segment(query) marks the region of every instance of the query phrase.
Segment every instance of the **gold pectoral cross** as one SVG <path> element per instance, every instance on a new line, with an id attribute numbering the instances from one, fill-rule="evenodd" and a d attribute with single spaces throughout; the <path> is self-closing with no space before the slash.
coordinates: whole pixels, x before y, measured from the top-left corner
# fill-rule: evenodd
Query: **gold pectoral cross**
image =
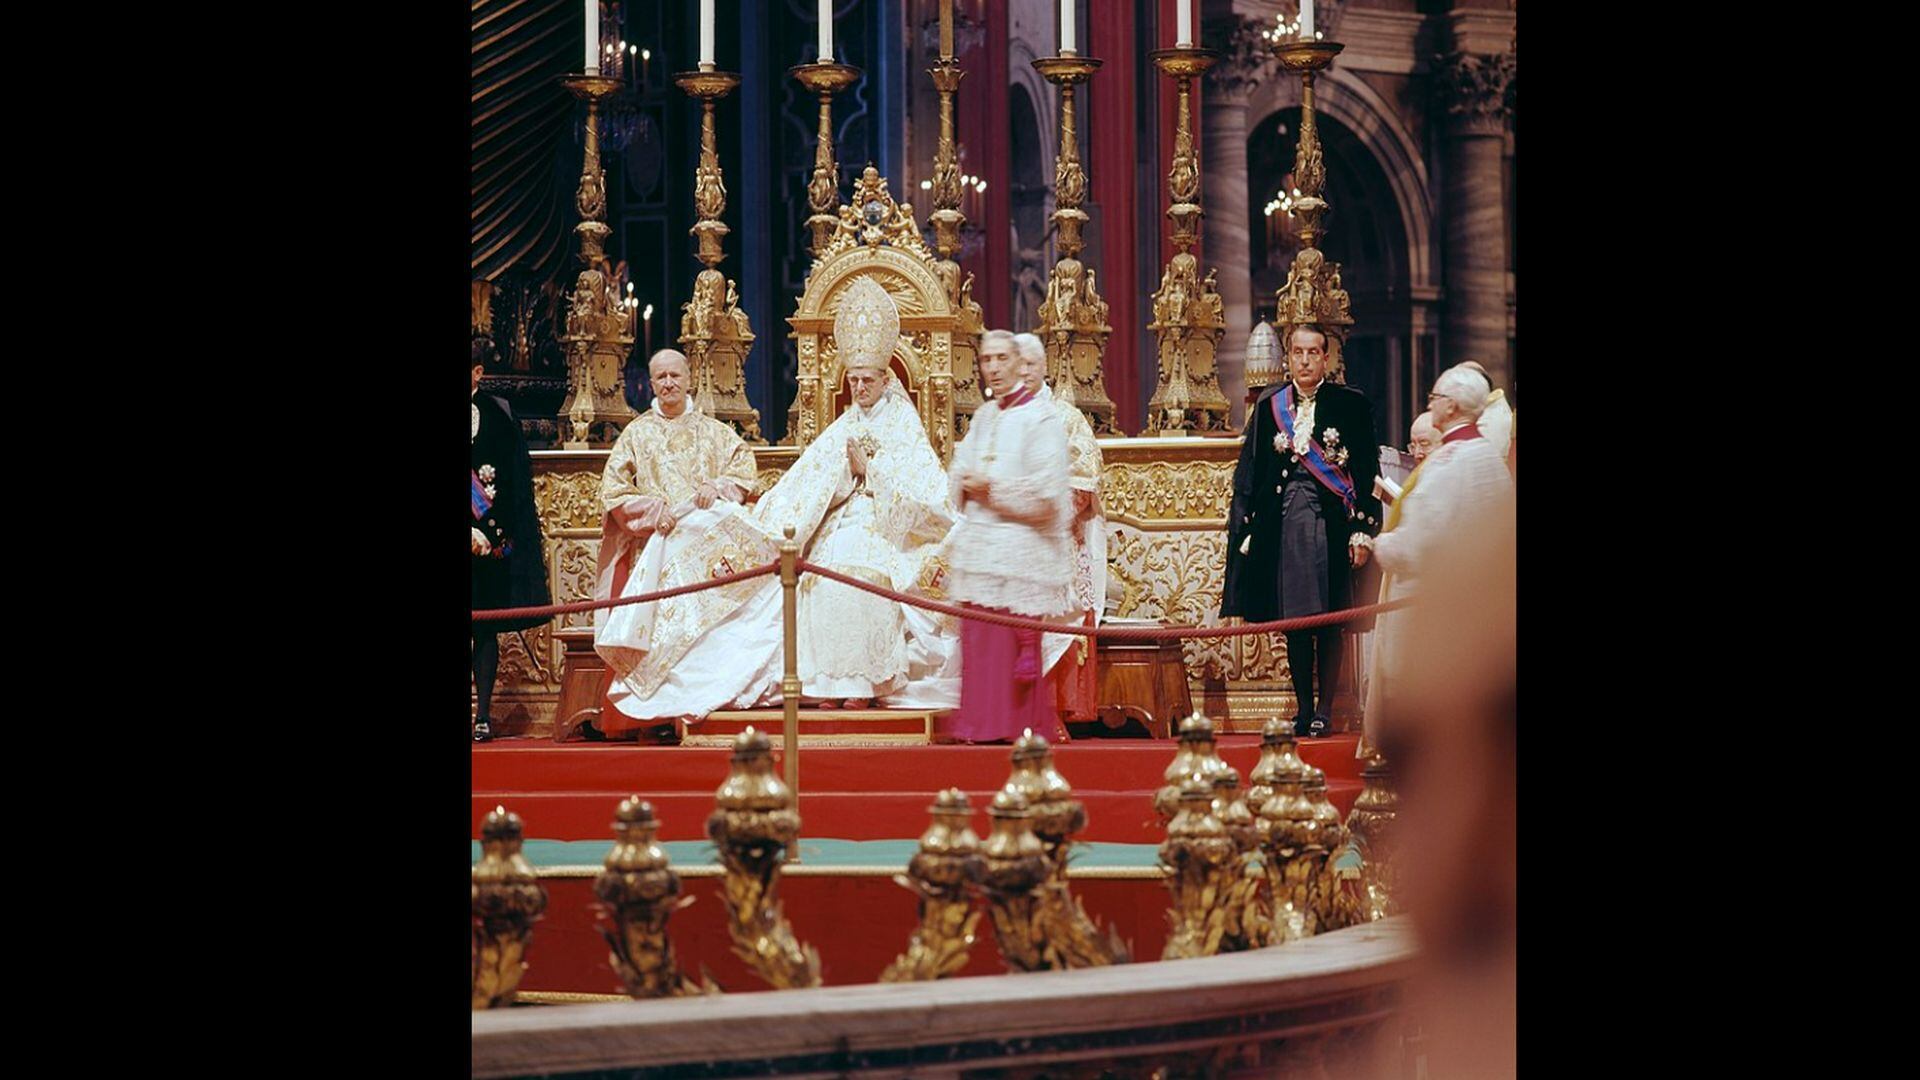
<path id="1" fill-rule="evenodd" d="M 852 440 L 860 447 L 870 467 L 880 450 L 880 444 L 876 437 L 870 432 L 864 430 Z M 866 485 L 866 476 L 864 472 L 855 478 L 855 493 L 864 493 L 871 494 Z"/>

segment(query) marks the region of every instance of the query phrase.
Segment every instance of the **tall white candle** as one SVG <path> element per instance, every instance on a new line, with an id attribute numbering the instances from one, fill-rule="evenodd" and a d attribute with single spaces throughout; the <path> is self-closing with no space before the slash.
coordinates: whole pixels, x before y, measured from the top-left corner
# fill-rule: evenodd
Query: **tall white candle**
<path id="1" fill-rule="evenodd" d="M 1191 47 L 1193 43 L 1191 23 L 1191 0 L 1178 0 L 1177 9 L 1177 34 L 1176 47 L 1185 48 Z"/>
<path id="2" fill-rule="evenodd" d="M 818 0 L 818 61 L 824 63 L 833 61 L 832 9 L 834 0 Z"/>
<path id="3" fill-rule="evenodd" d="M 599 7 L 598 0 L 584 0 L 584 22 L 585 26 L 584 45 L 584 69 L 586 75 L 599 75 Z"/>
<path id="4" fill-rule="evenodd" d="M 1060 54 L 1076 53 L 1075 19 L 1076 15 L 1075 5 L 1077 0 L 1061 0 L 1061 21 Z"/>
<path id="5" fill-rule="evenodd" d="M 1300 39 L 1305 40 L 1312 40 L 1314 36 L 1314 7 L 1313 0 L 1301 0 L 1300 23 Z"/>
<path id="6" fill-rule="evenodd" d="M 700 33 L 699 64 L 704 67 L 715 64 L 714 0 L 701 0 L 700 9 Z"/>

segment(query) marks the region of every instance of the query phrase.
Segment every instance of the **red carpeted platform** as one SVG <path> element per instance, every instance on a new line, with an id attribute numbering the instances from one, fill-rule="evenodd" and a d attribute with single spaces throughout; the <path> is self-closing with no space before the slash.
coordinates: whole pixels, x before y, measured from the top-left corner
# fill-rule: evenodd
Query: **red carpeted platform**
<path id="1" fill-rule="evenodd" d="M 559 744 L 531 738 L 501 740 L 474 747 L 472 754 L 472 837 L 486 813 L 502 803 L 522 816 L 526 837 L 559 840 L 611 839 L 611 820 L 619 800 L 634 793 L 652 800 L 662 824 L 662 840 L 701 840 L 715 790 L 727 776 L 730 750 L 714 747 L 667 747 L 585 743 Z M 933 793 L 952 785 L 967 791 L 976 808 L 976 830 L 986 834 L 985 806 L 1010 773 L 1009 746 L 827 746 L 802 748 L 800 760 L 802 835 L 853 840 L 911 839 L 925 830 Z M 1156 844 L 1165 836 L 1152 811 L 1151 798 L 1178 746 L 1169 740 L 1094 739 L 1056 746 L 1055 763 L 1088 809 L 1089 823 L 1080 840 Z M 1354 734 L 1299 741 L 1299 756 L 1327 774 L 1330 798 L 1345 816 L 1362 787 Z M 1259 758 L 1258 735 L 1223 735 L 1219 753 L 1246 778 Z"/>

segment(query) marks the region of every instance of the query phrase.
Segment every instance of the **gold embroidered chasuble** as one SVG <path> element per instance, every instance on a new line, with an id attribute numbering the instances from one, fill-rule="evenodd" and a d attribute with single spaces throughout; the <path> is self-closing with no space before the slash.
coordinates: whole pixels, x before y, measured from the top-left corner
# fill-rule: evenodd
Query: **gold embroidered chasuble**
<path id="1" fill-rule="evenodd" d="M 748 525 L 740 505 L 720 500 L 706 511 L 694 508 L 695 491 L 703 481 L 732 481 L 742 498 L 752 493 L 757 477 L 751 450 L 731 427 L 688 406 L 680 416 L 668 419 L 655 406 L 629 424 L 614 445 L 602 475 L 601 500 L 605 513 L 596 598 L 609 598 L 616 565 L 639 550 L 622 595 L 637 595 L 701 581 L 776 560 L 779 545 Z M 767 579 L 752 579 L 684 596 L 673 602 L 633 604 L 596 613 L 596 649 L 620 678 L 641 695 L 657 688 L 702 630 L 737 610 Z M 618 524 L 612 511 L 637 495 L 645 503 L 640 519 L 649 526 L 637 535 Z M 671 537 L 660 537 L 653 527 L 663 513 L 672 513 L 681 522 Z"/>
<path id="2" fill-rule="evenodd" d="M 603 472 L 601 488 L 602 509 L 610 511 L 632 496 L 656 497 L 668 508 L 691 503 L 696 489 L 702 481 L 726 479 L 737 483 L 743 497 L 753 492 L 757 476 L 752 451 L 729 425 L 698 412 L 690 403 L 681 416 L 670 419 L 659 412 L 657 400 L 653 407 L 630 423 L 614 444 Z"/>

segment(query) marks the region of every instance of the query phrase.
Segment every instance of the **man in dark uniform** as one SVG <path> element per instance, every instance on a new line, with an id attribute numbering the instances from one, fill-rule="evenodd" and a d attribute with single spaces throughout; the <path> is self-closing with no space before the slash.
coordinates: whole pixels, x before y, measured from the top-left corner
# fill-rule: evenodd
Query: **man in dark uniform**
<path id="1" fill-rule="evenodd" d="M 533 496 L 531 459 L 518 425 L 504 401 L 478 391 L 491 342 L 477 337 L 472 345 L 471 492 L 472 608 L 476 610 L 547 605 L 549 601 L 542 533 Z M 491 739 L 490 709 L 499 657 L 497 634 L 522 630 L 547 622 L 546 616 L 472 623 L 472 665 L 478 704 L 472 733 L 475 742 Z"/>
<path id="2" fill-rule="evenodd" d="M 1287 345 L 1288 379 L 1264 392 L 1250 411 L 1234 480 L 1221 614 L 1256 622 L 1313 615 L 1353 606 L 1353 571 L 1366 563 L 1382 512 L 1374 488 L 1379 459 L 1370 402 L 1358 390 L 1327 382 L 1327 338 L 1317 327 L 1302 324 L 1291 331 Z M 1343 631 L 1364 627 L 1339 625 L 1287 633 L 1288 660 L 1300 710 L 1294 721 L 1297 735 L 1325 735 L 1338 676 Z M 1317 696 L 1313 674 L 1317 663 L 1319 675 Z"/>

